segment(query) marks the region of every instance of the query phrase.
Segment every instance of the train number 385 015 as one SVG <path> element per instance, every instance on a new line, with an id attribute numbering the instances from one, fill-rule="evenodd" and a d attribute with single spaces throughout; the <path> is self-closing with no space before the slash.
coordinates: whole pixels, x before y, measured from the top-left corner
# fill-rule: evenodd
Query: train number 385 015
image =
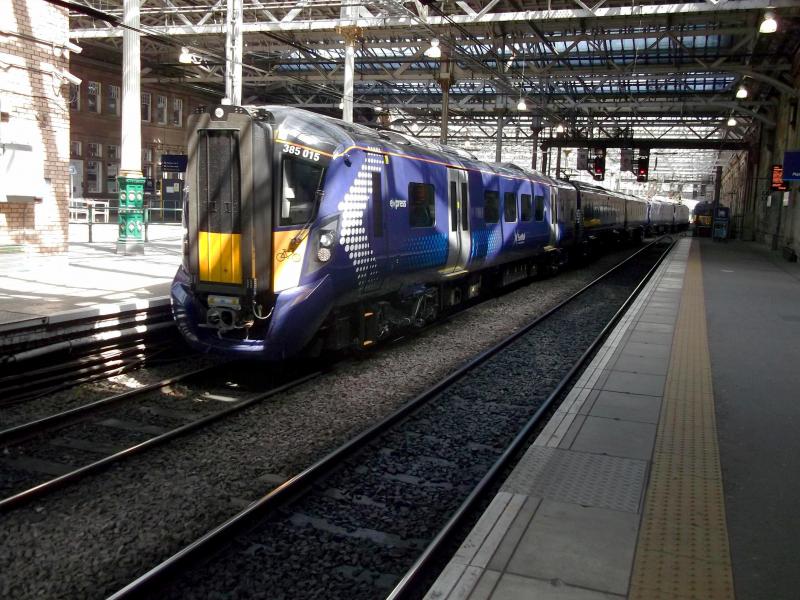
<path id="1" fill-rule="evenodd" d="M 283 153 L 299 156 L 305 159 L 313 161 L 320 161 L 320 154 L 319 152 L 291 144 L 283 144 Z"/>

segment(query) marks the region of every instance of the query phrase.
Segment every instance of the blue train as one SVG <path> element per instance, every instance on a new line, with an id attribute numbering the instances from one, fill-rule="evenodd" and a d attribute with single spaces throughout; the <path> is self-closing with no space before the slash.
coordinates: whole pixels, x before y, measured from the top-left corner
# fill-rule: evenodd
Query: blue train
<path id="1" fill-rule="evenodd" d="M 277 106 L 241 107 L 221 106 L 192 115 L 187 176 L 184 257 L 171 289 L 173 309 L 180 330 L 189 343 L 198 349 L 277 360 L 306 351 L 370 346 L 399 329 L 424 325 L 442 312 L 480 295 L 486 289 L 505 286 L 538 274 L 554 273 L 572 258 L 589 254 L 605 241 L 640 241 L 649 227 L 647 202 L 590 185 L 555 180 L 510 164 L 487 164 L 460 150 L 414 139 L 396 132 L 375 130 L 297 109 Z"/>

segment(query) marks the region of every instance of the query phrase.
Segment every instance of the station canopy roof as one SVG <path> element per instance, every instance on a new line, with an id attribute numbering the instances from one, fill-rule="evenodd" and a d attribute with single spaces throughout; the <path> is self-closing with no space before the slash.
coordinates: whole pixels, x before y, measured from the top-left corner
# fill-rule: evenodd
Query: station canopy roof
<path id="1" fill-rule="evenodd" d="M 700 150 L 665 149 L 659 170 L 666 177 L 698 178 L 726 156 L 714 140 L 756 141 L 761 127 L 776 127 L 778 98 L 781 93 L 799 96 L 791 74 L 800 46 L 800 4 L 795 0 L 711 0 L 683 3 L 655 0 L 452 0 L 428 2 L 397 0 L 243 0 L 243 97 L 245 102 L 293 105 L 333 115 L 340 114 L 346 39 L 355 41 L 355 120 L 377 126 L 390 127 L 422 137 L 439 138 L 443 91 L 449 92 L 448 143 L 493 155 L 499 120 L 503 119 L 503 144 L 511 158 L 528 166 L 534 141 L 560 135 L 595 139 L 626 137 L 641 140 L 705 140 L 710 147 Z M 145 0 L 141 9 L 143 82 L 177 85 L 224 95 L 226 0 Z M 122 55 L 122 0 L 71 0 L 70 37 L 85 48 L 84 55 L 104 60 Z M 759 33 L 759 26 L 769 10 L 779 23 L 777 33 Z M 195 56 L 192 64 L 183 64 L 177 59 L 183 46 Z M 439 39 L 440 59 L 427 56 L 433 38 Z M 747 89 L 747 98 L 736 97 L 741 85 Z M 522 98 L 526 110 L 516 109 Z"/>

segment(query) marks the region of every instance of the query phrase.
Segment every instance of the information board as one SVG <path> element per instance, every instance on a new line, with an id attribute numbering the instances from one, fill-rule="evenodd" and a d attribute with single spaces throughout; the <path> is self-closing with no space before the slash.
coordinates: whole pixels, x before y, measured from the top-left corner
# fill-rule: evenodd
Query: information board
<path id="1" fill-rule="evenodd" d="M 784 180 L 784 170 L 782 165 L 776 164 L 771 167 L 770 191 L 788 191 L 788 186 Z"/>
<path id="2" fill-rule="evenodd" d="M 173 155 L 169 154 L 163 154 L 161 157 L 161 168 L 162 172 L 185 172 L 187 167 L 188 155 L 178 154 Z"/>
<path id="3" fill-rule="evenodd" d="M 800 150 L 794 150 L 792 151 L 788 151 L 784 153 L 783 172 L 783 181 L 792 180 L 800 180 Z"/>

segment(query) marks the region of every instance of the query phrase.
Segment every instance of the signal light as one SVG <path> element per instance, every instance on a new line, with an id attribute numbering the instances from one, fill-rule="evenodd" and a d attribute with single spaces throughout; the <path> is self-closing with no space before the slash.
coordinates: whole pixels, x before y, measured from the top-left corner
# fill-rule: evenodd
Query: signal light
<path id="1" fill-rule="evenodd" d="M 638 157 L 637 172 L 637 182 L 647 182 L 649 174 L 649 153 L 642 153 L 641 150 Z"/>
<path id="2" fill-rule="evenodd" d="M 593 179 L 597 181 L 604 181 L 605 165 L 605 155 L 599 156 L 599 155 L 594 157 L 593 166 L 592 171 Z"/>

